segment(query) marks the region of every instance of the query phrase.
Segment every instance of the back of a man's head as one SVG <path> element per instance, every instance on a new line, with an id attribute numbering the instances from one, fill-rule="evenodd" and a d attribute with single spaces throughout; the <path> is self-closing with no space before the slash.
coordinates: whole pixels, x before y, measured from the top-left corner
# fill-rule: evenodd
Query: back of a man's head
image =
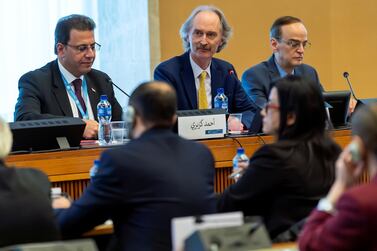
<path id="1" fill-rule="evenodd" d="M 140 84 L 132 93 L 129 102 L 129 106 L 132 106 L 134 110 L 136 115 L 140 116 L 140 117 L 145 124 L 149 124 L 154 126 L 165 127 L 172 127 L 174 122 L 173 123 L 173 118 L 176 113 L 177 102 L 176 93 L 173 87 L 168 84 L 163 82 L 158 82 L 153 81 Z"/>

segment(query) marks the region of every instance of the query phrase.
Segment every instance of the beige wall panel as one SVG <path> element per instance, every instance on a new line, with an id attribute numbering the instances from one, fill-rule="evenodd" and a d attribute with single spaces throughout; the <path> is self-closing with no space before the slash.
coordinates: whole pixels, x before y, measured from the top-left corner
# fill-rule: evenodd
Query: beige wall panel
<path id="1" fill-rule="evenodd" d="M 212 4 L 222 9 L 234 29 L 234 33 L 227 47 L 217 57 L 227 60 L 235 66 L 239 76 L 249 67 L 269 57 L 271 53 L 269 42 L 268 31 L 273 21 L 278 17 L 284 15 L 291 15 L 299 17 L 304 20 L 309 32 L 309 39 L 313 45 L 305 54 L 305 62 L 313 66 L 318 70 L 322 84 L 328 90 L 335 90 L 348 89 L 342 75 L 343 71 L 349 71 L 357 95 L 364 98 L 369 97 L 377 97 L 377 78 L 373 76 L 377 69 L 377 65 L 374 61 L 377 55 L 377 34 L 376 30 L 377 24 L 377 1 L 371 0 L 291 0 L 275 0 L 265 1 L 243 0 L 219 0 L 209 1 L 187 0 L 159 0 L 160 22 L 161 61 L 183 53 L 182 45 L 179 35 L 179 29 L 181 25 L 195 7 L 202 4 Z"/>

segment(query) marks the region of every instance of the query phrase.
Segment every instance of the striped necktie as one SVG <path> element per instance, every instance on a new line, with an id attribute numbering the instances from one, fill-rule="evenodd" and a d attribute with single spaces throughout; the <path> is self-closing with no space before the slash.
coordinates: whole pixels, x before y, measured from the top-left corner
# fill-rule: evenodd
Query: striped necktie
<path id="1" fill-rule="evenodd" d="M 199 79 L 199 84 L 200 82 L 198 94 L 199 98 L 198 97 L 199 105 L 199 109 L 208 109 L 208 104 L 206 92 L 205 85 L 205 79 L 207 74 L 206 71 L 204 71 L 200 74 Z"/>

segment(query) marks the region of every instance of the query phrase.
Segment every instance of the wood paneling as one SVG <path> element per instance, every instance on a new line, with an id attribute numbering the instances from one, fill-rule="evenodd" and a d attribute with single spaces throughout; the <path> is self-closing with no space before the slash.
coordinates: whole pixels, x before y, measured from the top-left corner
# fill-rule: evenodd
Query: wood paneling
<path id="1" fill-rule="evenodd" d="M 93 149 L 85 149 L 70 151 L 61 151 L 45 153 L 38 153 L 11 155 L 7 157 L 6 162 L 9 166 L 21 167 L 33 167 L 41 170 L 47 174 L 54 187 L 61 187 L 63 191 L 67 193 L 74 199 L 78 198 L 89 183 L 89 170 L 95 159 L 98 159 L 101 152 L 105 150 L 104 148 L 95 148 Z M 199 141 L 210 149 L 215 159 L 215 192 L 221 192 L 233 182 L 228 177 L 232 170 L 232 159 L 236 153 L 236 149 L 241 146 L 245 149 L 246 154 L 250 156 L 260 147 L 264 144 L 273 142 L 273 137 L 269 136 L 248 136 L 244 137 L 203 140 Z M 344 147 L 350 141 L 351 135 L 350 130 L 340 130 L 331 132 L 332 136 L 338 144 Z M 369 179 L 367 175 L 362 176 L 362 182 L 367 182 Z"/>

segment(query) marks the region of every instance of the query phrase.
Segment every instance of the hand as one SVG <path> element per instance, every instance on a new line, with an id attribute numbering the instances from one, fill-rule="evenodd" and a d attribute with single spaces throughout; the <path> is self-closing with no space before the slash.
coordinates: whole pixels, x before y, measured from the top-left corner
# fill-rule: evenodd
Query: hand
<path id="1" fill-rule="evenodd" d="M 349 103 L 348 112 L 349 117 L 354 111 L 357 103 L 357 100 L 352 97 L 354 96 L 351 96 Z"/>
<path id="2" fill-rule="evenodd" d="M 343 184 L 347 188 L 352 186 L 357 183 L 360 177 L 363 172 L 365 163 L 362 157 L 359 161 L 352 160 L 352 155 L 350 151 L 350 143 L 343 151 L 339 157 L 336 163 L 336 182 Z M 351 143 L 356 144 L 361 148 L 361 144 L 360 139 L 355 137 Z M 359 149 L 359 152 L 362 152 L 362 149 Z"/>
<path id="3" fill-rule="evenodd" d="M 85 131 L 84 129 L 83 137 L 86 139 L 93 139 L 97 138 L 98 132 L 98 122 L 94 120 L 83 120 L 86 124 Z"/>
<path id="4" fill-rule="evenodd" d="M 244 129 L 245 128 L 241 121 L 238 118 L 234 117 L 229 117 L 228 120 L 228 129 L 229 131 L 242 132 Z"/>
<path id="5" fill-rule="evenodd" d="M 249 166 L 249 161 L 245 161 L 247 162 L 238 162 L 238 169 L 233 170 L 233 171 L 230 175 L 229 177 L 233 178 L 235 181 L 236 183 L 239 180 Z"/>
<path id="6" fill-rule="evenodd" d="M 243 161 L 245 162 L 238 162 L 238 169 L 239 167 L 242 171 L 243 173 L 249 166 L 249 162 L 247 161 Z"/>
<path id="7" fill-rule="evenodd" d="M 71 202 L 68 198 L 61 196 L 60 197 L 54 198 L 52 200 L 52 207 L 55 209 L 60 209 L 69 208 L 71 206 Z"/>
<path id="8" fill-rule="evenodd" d="M 352 156 L 350 152 L 350 145 L 353 143 L 357 143 L 361 148 L 361 140 L 356 136 L 350 144 L 343 151 L 340 155 L 336 163 L 336 179 L 329 192 L 327 196 L 327 200 L 334 205 L 335 205 L 338 200 L 345 191 L 350 187 L 358 182 L 359 178 L 363 171 L 365 164 L 363 160 L 356 162 L 352 160 Z"/>

